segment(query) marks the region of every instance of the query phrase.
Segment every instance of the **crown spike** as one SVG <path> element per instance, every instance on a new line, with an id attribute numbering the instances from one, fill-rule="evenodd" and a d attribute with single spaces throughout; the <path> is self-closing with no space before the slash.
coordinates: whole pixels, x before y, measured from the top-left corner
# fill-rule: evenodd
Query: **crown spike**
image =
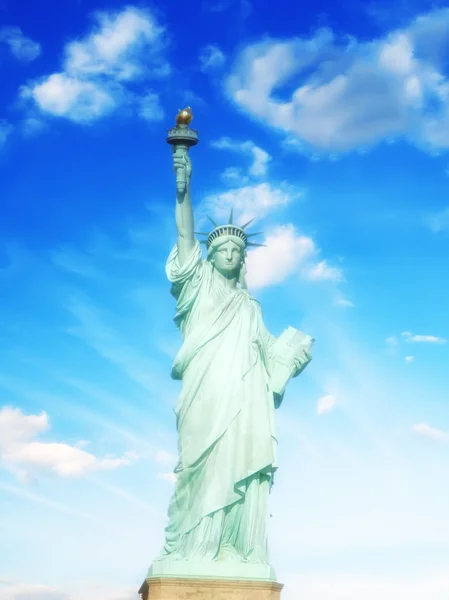
<path id="1" fill-rule="evenodd" d="M 241 226 L 240 226 L 242 230 L 245 230 L 247 226 L 248 227 L 255 219 L 255 217 L 253 218 L 245 224 Z"/>
<path id="2" fill-rule="evenodd" d="M 258 233 L 254 233 L 246 234 L 247 239 L 248 238 L 260 235 L 263 235 L 264 232 L 256 232 Z"/>
<path id="3" fill-rule="evenodd" d="M 266 247 L 266 244 L 261 244 L 248 242 L 247 244 L 248 248 L 249 246 L 256 247 Z"/>
<path id="4" fill-rule="evenodd" d="M 208 214 L 207 217 L 211 222 L 216 229 L 219 226 Z"/>
<path id="5" fill-rule="evenodd" d="M 232 225 L 233 223 L 233 208 L 231 208 L 231 210 L 228 224 Z"/>

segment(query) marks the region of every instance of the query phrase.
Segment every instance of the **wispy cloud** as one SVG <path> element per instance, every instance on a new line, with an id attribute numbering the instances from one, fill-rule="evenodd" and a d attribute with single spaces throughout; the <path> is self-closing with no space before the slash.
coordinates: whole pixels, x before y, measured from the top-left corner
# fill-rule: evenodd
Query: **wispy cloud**
<path id="1" fill-rule="evenodd" d="M 203 0 L 203 6 L 204 10 L 214 13 L 220 13 L 226 11 L 235 9 L 239 11 L 239 15 L 241 19 L 245 19 L 251 14 L 252 10 L 252 4 L 251 0 Z"/>
<path id="2" fill-rule="evenodd" d="M 440 150 L 449 148 L 449 103 L 446 92 L 448 81 L 444 69 L 448 54 L 449 9 L 443 7 L 417 17 L 407 26 L 370 41 L 341 39 L 329 29 L 320 29 L 310 37 L 300 37 L 284 40 L 268 39 L 248 45 L 241 52 L 227 81 L 227 89 L 234 102 L 253 116 L 297 138 L 303 143 L 305 151 L 316 150 L 328 153 L 349 151 L 394 138 L 403 138 L 425 149 Z M 280 89 L 297 81 L 287 100 L 278 98 Z"/>
<path id="3" fill-rule="evenodd" d="M 444 338 L 432 335 L 416 335 L 406 331 L 401 333 L 406 342 L 411 343 L 419 343 L 440 344 L 444 344 L 448 341 Z"/>
<path id="4" fill-rule="evenodd" d="M 302 274 L 304 278 L 313 281 L 317 282 L 322 281 L 334 281 L 338 282 L 343 280 L 343 273 L 340 268 L 329 265 L 327 260 L 323 260 L 315 264 L 302 269 Z"/>
<path id="5" fill-rule="evenodd" d="M 202 48 L 199 55 L 200 69 L 205 72 L 214 70 L 219 68 L 223 66 L 226 60 L 225 54 L 222 51 L 216 44 L 211 44 Z"/>
<path id="6" fill-rule="evenodd" d="M 318 415 L 322 415 L 331 411 L 334 407 L 336 403 L 336 398 L 332 395 L 328 394 L 328 395 L 322 397 L 318 400 L 317 405 L 317 413 Z"/>
<path id="7" fill-rule="evenodd" d="M 5 120 L 0 120 L 0 150 L 6 142 L 13 128 L 12 125 Z"/>
<path id="8" fill-rule="evenodd" d="M 69 394 L 68 398 L 42 391 L 32 382 L 27 382 L 0 374 L 0 387 L 23 401 L 32 402 L 37 405 L 49 407 L 53 410 L 63 410 L 65 415 L 73 422 L 94 428 L 96 432 L 107 432 L 115 443 L 118 440 L 139 450 L 140 455 L 156 452 L 148 437 L 148 430 L 144 432 L 145 422 L 142 414 L 124 398 L 118 399 L 97 385 L 93 385 L 87 381 L 81 381 L 63 374 L 57 370 L 47 370 L 40 360 L 32 363 L 54 381 L 60 381 L 80 392 L 88 406 L 81 402 L 78 395 L 74 397 Z M 119 420 L 114 420 L 117 414 Z"/>
<path id="9" fill-rule="evenodd" d="M 272 158 L 266 151 L 256 145 L 253 141 L 249 140 L 242 142 L 237 142 L 227 137 L 223 137 L 218 140 L 212 142 L 211 146 L 216 149 L 223 150 L 228 150 L 248 156 L 252 158 L 252 162 L 248 169 L 248 175 L 252 177 L 261 177 L 266 176 L 268 165 Z"/>
<path id="10" fill-rule="evenodd" d="M 342 297 L 337 297 L 335 300 L 335 305 L 338 306 L 345 308 L 353 308 L 356 306 L 353 302 L 346 298 Z"/>
<path id="11" fill-rule="evenodd" d="M 431 230 L 437 233 L 440 232 L 445 232 L 449 231 L 449 207 L 439 212 L 435 213 L 429 217 L 428 217 L 427 221 L 429 226 Z"/>
<path id="12" fill-rule="evenodd" d="M 424 437 L 428 437 L 437 441 L 444 442 L 449 442 L 449 434 L 439 429 L 433 427 L 425 423 L 420 423 L 412 426 L 411 429 L 414 433 Z"/>
<path id="13" fill-rule="evenodd" d="M 48 442 L 34 441 L 37 436 L 48 431 L 50 426 L 47 414 L 43 412 L 39 415 L 24 415 L 20 410 L 5 406 L 0 411 L 0 459 L 6 466 L 14 468 L 17 474 L 22 477 L 35 474 L 41 471 L 47 471 L 62 477 L 77 477 L 93 471 L 115 469 L 121 466 L 132 464 L 137 457 L 134 453 L 130 452 L 119 458 L 99 458 L 75 445 L 71 446 L 60 442 Z"/>
<path id="14" fill-rule="evenodd" d="M 79 252 L 75 252 L 70 248 L 61 248 L 54 251 L 51 256 L 54 264 L 78 276 L 83 277 L 99 279 L 103 279 L 104 276 L 100 270 L 93 265 L 92 257 L 83 254 Z"/>
<path id="15" fill-rule="evenodd" d="M 142 118 L 147 121 L 158 121 L 163 119 L 165 114 L 160 102 L 159 95 L 153 92 L 149 92 L 139 100 L 140 105 L 138 114 Z"/>
<path id="16" fill-rule="evenodd" d="M 3 43 L 7 45 L 11 54 L 17 59 L 23 62 L 27 62 L 32 61 L 39 57 L 41 53 L 41 47 L 39 43 L 24 35 L 22 31 L 19 27 L 4 27 L 0 29 L 0 43 Z"/>
<path id="17" fill-rule="evenodd" d="M 220 175 L 223 182 L 228 185 L 234 187 L 243 186 L 247 185 L 250 181 L 249 176 L 245 174 L 243 169 L 240 167 L 232 166 L 226 168 Z"/>
<path id="18" fill-rule="evenodd" d="M 135 506 L 135 507 L 142 508 L 147 511 L 152 513 L 159 518 L 164 517 L 164 513 L 156 510 L 151 506 L 149 502 L 116 485 L 94 478 L 91 475 L 88 480 L 93 483 L 105 491 L 118 497 Z"/>
<path id="19" fill-rule="evenodd" d="M 168 76 L 171 69 L 163 56 L 164 40 L 164 30 L 148 10 L 129 6 L 118 12 L 99 12 L 94 15 L 94 24 L 91 32 L 83 38 L 67 43 L 64 52 L 65 56 L 61 71 L 30 83 L 23 87 L 21 94 L 39 109 L 43 114 L 66 118 L 79 123 L 87 123 L 111 113 L 122 105 L 138 104 L 138 114 L 148 120 L 151 114 L 153 119 L 161 118 L 161 109 L 158 103 L 158 96 L 154 93 L 141 98 L 127 85 L 127 83 Z"/>
<path id="20" fill-rule="evenodd" d="M 415 357 L 411 355 L 407 355 L 406 357 L 405 355 L 404 361 L 408 364 L 409 364 L 415 361 Z"/>
<path id="21" fill-rule="evenodd" d="M 111 362 L 122 370 L 125 375 L 148 391 L 155 392 L 159 391 L 159 387 L 154 375 L 157 370 L 157 366 L 149 357 L 142 354 L 132 347 L 128 339 L 122 340 L 120 335 L 110 326 L 106 324 L 101 310 L 89 301 L 73 297 L 67 308 L 77 321 L 77 325 L 69 328 L 69 333 L 79 338 L 91 347 L 102 357 Z"/>
<path id="22" fill-rule="evenodd" d="M 0 483 L 0 490 L 24 499 L 44 505 L 52 509 L 65 514 L 97 523 L 97 520 L 92 516 L 86 513 L 79 511 L 59 502 L 57 502 L 33 491 L 23 488 L 8 484 Z"/>

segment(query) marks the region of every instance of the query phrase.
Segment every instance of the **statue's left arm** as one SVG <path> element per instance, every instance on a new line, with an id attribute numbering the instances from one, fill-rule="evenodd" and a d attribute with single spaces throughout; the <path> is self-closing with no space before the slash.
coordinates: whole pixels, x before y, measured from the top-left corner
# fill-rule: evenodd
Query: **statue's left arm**
<path id="1" fill-rule="evenodd" d="M 307 350 L 303 350 L 300 356 L 294 358 L 294 362 L 296 369 L 295 374 L 291 377 L 297 377 L 304 369 L 309 363 L 312 359 L 311 353 Z M 269 355 L 271 355 L 270 349 L 276 341 L 276 337 L 271 334 L 265 327 L 264 332 L 266 347 L 267 345 Z M 276 358 L 273 356 L 270 357 L 274 360 Z"/>
<path id="2" fill-rule="evenodd" d="M 277 358 L 273 347 L 276 343 L 276 339 L 263 325 L 262 329 L 267 351 L 268 367 L 271 379 L 276 368 Z M 290 373 L 289 377 L 292 378 L 296 377 L 302 372 L 312 359 L 311 353 L 308 350 L 304 349 L 293 359 L 293 364 L 294 370 Z M 279 408 L 282 403 L 284 395 L 284 391 L 278 393 L 273 388 L 273 399 L 275 408 Z"/>

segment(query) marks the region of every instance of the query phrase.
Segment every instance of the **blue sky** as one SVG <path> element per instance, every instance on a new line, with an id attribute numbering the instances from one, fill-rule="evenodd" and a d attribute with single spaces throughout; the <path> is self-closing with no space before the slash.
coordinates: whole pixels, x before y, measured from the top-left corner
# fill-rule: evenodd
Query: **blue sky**
<path id="1" fill-rule="evenodd" d="M 300 7 L 288 1 L 213 0 L 158 4 L 78 1 L 30 3 L 2 0 L 0 4 L 0 341 L 0 600 L 128 600 L 133 597 L 161 544 L 176 455 L 175 423 L 172 409 L 180 387 L 168 374 L 180 340 L 172 320 L 175 308 L 164 273 L 165 260 L 175 240 L 174 214 L 175 186 L 166 134 L 178 109 L 191 104 L 201 143 L 191 151 L 193 166 L 192 192 L 198 228 L 206 226 L 205 214 L 224 221 L 232 207 L 241 222 L 256 217 L 253 231 L 263 231 L 266 247 L 252 250 L 248 257 L 248 284 L 263 306 L 266 323 L 275 336 L 290 324 L 315 336 L 314 359 L 306 372 L 292 383 L 277 418 L 280 467 L 271 500 L 271 555 L 287 600 L 447 599 L 449 584 L 449 316 L 449 10 L 432 2 L 315 3 Z"/>

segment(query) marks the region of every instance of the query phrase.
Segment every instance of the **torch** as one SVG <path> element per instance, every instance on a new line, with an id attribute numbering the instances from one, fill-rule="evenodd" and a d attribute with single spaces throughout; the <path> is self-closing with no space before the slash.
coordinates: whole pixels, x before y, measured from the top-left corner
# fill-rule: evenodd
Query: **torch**
<path id="1" fill-rule="evenodd" d="M 193 118 L 193 115 L 190 107 L 178 111 L 176 118 L 176 126 L 168 131 L 166 140 L 172 147 L 175 155 L 181 157 L 186 156 L 190 147 L 198 144 L 198 132 L 188 127 Z M 177 169 L 176 176 L 176 183 L 178 193 L 182 194 L 186 192 L 187 181 L 185 171 L 185 169 Z"/>

